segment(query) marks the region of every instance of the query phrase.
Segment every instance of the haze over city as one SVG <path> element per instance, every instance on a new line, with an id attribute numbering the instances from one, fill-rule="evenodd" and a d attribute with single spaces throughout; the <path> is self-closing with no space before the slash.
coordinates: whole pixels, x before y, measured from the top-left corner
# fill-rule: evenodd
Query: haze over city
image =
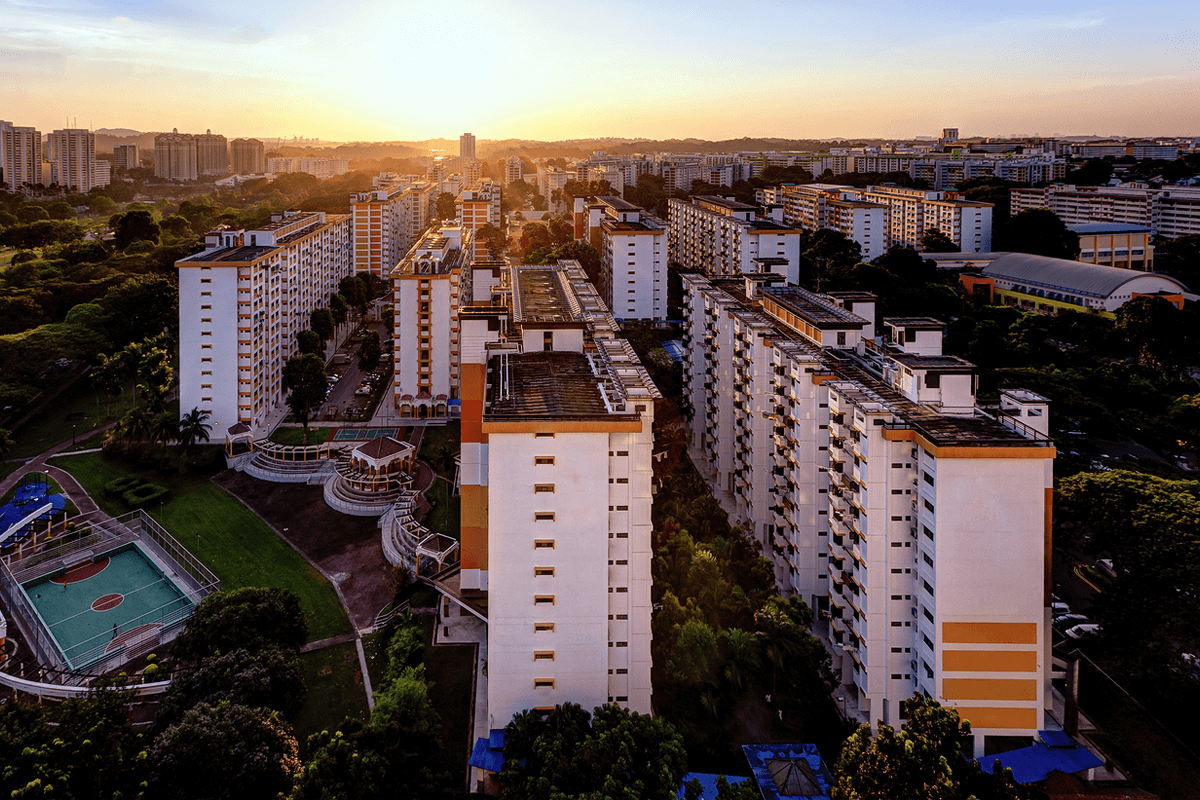
<path id="1" fill-rule="evenodd" d="M 902 138 L 934 134 L 949 123 L 965 135 L 1184 135 L 1197 130 L 1200 87 L 1200 13 L 1186 3 L 1014 3 L 976 7 L 940 2 L 902 10 L 884 3 L 694 3 L 687 7 L 620 2 L 592 9 L 533 0 L 503 4 L 359 3 L 337 8 L 310 2 L 209 3 L 202 6 L 129 0 L 70 0 L 50 5 L 22 0 L 0 0 L 0 104 L 6 117 L 47 130 L 67 125 L 145 130 L 219 130 L 229 135 L 301 136 L 340 141 L 426 139 L 472 129 L 489 138 L 560 139 L 597 136 L 725 139 L 745 136 Z"/>

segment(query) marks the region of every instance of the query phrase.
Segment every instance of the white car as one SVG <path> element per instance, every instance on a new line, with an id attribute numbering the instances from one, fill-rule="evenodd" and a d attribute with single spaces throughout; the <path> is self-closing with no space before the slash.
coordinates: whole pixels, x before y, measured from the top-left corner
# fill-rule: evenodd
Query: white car
<path id="1" fill-rule="evenodd" d="M 1085 623 L 1073 626 L 1064 632 L 1066 636 L 1073 639 L 1078 639 L 1089 635 L 1099 633 L 1101 625 L 1094 623 Z"/>
<path id="2" fill-rule="evenodd" d="M 370 386 L 360 386 L 355 392 L 355 396 L 368 396 L 371 394 L 372 390 Z"/>

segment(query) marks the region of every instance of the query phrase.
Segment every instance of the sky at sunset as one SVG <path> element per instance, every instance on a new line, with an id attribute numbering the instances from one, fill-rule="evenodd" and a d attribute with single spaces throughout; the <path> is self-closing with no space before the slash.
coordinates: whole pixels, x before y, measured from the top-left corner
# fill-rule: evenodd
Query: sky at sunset
<path id="1" fill-rule="evenodd" d="M 80 127 L 222 133 L 228 136 L 302 136 L 333 140 L 416 140 L 474 132 L 480 138 L 568 139 L 577 137 L 728 138 L 753 135 L 795 138 L 928 136 L 954 125 L 964 136 L 1021 134 L 1200 135 L 1200 5 L 1186 2 L 1090 3 L 1024 2 L 969 4 L 936 0 L 913 5 L 877 2 L 606 2 L 380 2 L 100 0 L 0 0 L 0 118 L 47 132 L 75 119 Z"/>

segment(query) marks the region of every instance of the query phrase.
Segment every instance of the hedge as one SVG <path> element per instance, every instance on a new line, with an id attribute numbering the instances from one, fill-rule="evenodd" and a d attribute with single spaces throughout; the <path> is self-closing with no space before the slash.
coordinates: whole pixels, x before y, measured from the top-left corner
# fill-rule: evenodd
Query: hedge
<path id="1" fill-rule="evenodd" d="M 143 507 L 163 498 L 170 492 L 168 488 L 154 484 L 146 483 L 126 491 L 122 494 L 122 498 L 126 505 L 134 509 Z"/>
<path id="2" fill-rule="evenodd" d="M 111 496 L 119 496 L 143 483 L 143 479 L 137 476 L 132 475 L 116 479 L 104 485 L 104 492 Z"/>

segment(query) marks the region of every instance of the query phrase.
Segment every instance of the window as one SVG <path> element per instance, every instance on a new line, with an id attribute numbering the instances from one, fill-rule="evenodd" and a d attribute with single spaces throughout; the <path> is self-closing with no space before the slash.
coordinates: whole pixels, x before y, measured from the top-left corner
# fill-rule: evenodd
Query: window
<path id="1" fill-rule="evenodd" d="M 924 482 L 932 486 L 935 485 L 934 479 L 928 472 L 923 472 L 923 478 Z"/>
<path id="2" fill-rule="evenodd" d="M 535 549 L 555 549 L 555 540 L 540 539 L 542 540 L 535 540 L 534 545 Z"/>
<path id="3" fill-rule="evenodd" d="M 555 484 L 535 484 L 534 489 L 534 493 L 555 493 Z"/>
<path id="4" fill-rule="evenodd" d="M 550 622 L 536 622 L 534 625 L 534 632 L 554 632 L 554 623 Z"/>
<path id="5" fill-rule="evenodd" d="M 934 505 L 927 499 L 923 500 L 925 508 L 931 512 L 935 511 Z"/>
<path id="6" fill-rule="evenodd" d="M 534 517 L 534 521 L 555 521 L 555 512 L 535 512 Z"/>
<path id="7" fill-rule="evenodd" d="M 547 660 L 552 661 L 555 659 L 555 655 L 554 651 L 534 651 L 534 660 Z"/>
<path id="8" fill-rule="evenodd" d="M 555 601 L 555 595 L 536 595 L 534 599 L 535 605 L 554 605 Z"/>
<path id="9" fill-rule="evenodd" d="M 535 456 L 535 465 L 555 465 L 555 456 Z"/>
<path id="10" fill-rule="evenodd" d="M 554 432 L 535 432 L 535 438 L 548 438 L 552 439 L 556 437 Z"/>
<path id="11" fill-rule="evenodd" d="M 555 573 L 555 567 L 534 567 L 534 577 L 553 577 Z"/>
<path id="12" fill-rule="evenodd" d="M 553 332 L 547 331 L 543 333 L 543 351 L 553 351 Z"/>
<path id="13" fill-rule="evenodd" d="M 545 688 L 554 689 L 554 680 L 547 678 L 534 678 L 534 689 Z"/>

